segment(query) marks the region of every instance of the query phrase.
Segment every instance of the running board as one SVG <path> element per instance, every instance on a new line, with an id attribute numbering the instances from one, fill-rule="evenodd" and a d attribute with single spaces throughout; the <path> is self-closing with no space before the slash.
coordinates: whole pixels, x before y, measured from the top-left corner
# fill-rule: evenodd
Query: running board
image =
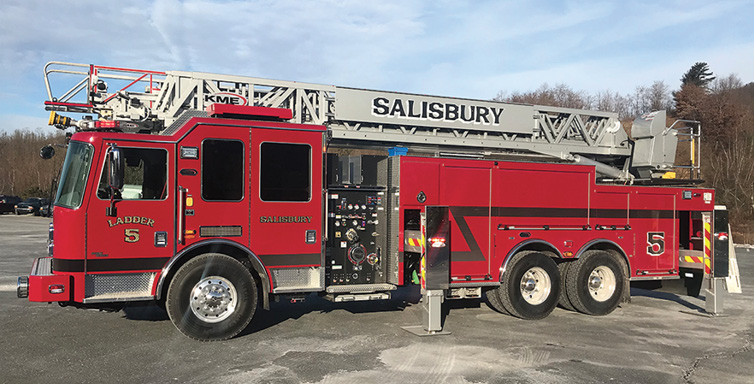
<path id="1" fill-rule="evenodd" d="M 346 302 L 365 301 L 388 300 L 392 297 L 389 292 L 374 292 L 376 293 L 358 294 L 328 294 L 324 296 L 325 299 L 334 302 Z"/>
<path id="2" fill-rule="evenodd" d="M 357 284 L 353 285 L 334 285 L 326 287 L 326 292 L 329 294 L 337 294 L 350 293 L 354 294 L 371 293 L 383 291 L 390 291 L 395 290 L 397 286 L 390 284 Z"/>

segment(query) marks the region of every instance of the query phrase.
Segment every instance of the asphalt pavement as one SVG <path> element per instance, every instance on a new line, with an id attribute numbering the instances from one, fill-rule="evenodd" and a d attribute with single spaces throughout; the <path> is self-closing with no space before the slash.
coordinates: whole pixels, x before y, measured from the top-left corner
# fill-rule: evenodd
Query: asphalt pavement
<path id="1" fill-rule="evenodd" d="M 45 255 L 48 219 L 42 217 L 2 215 L 0 223 L 0 383 L 122 382 L 321 383 L 622 383 L 752 383 L 754 320 L 754 250 L 737 248 L 744 294 L 724 294 L 724 313 L 714 317 L 703 314 L 704 300 L 671 293 L 632 288 L 632 302 L 603 317 L 591 317 L 557 308 L 548 318 L 538 321 L 526 321 L 496 313 L 479 300 L 449 302 L 445 328 L 453 334 L 421 338 L 404 331 L 400 326 L 421 324 L 422 309 L 417 289 L 403 289 L 387 302 L 355 303 L 332 303 L 311 294 L 304 303 L 276 302 L 269 311 L 259 310 L 250 327 L 238 337 L 225 342 L 198 342 L 181 335 L 160 308 L 153 305 L 129 307 L 117 312 L 79 309 L 15 298 L 16 276 L 28 274 L 33 258 Z"/>

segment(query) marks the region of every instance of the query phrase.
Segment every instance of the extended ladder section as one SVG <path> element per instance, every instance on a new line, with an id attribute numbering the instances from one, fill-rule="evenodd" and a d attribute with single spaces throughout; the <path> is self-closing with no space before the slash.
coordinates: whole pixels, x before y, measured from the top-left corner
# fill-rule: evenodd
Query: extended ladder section
<path id="1" fill-rule="evenodd" d="M 48 110 L 95 114 L 98 120 L 121 122 L 116 127 L 131 132 L 169 133 L 189 117 L 205 115 L 207 106 L 216 103 L 282 108 L 291 109 L 293 123 L 327 125 L 332 140 L 343 141 L 381 142 L 396 145 L 428 146 L 479 157 L 504 153 L 542 154 L 559 159 L 595 165 L 601 175 L 620 180 L 634 179 L 629 172 L 633 148 L 615 113 L 543 106 L 368 90 L 239 76 L 177 71 L 160 72 L 58 62 L 47 63 L 44 71 L 48 97 L 45 105 Z M 665 130 L 664 120 L 654 115 L 644 119 L 648 136 L 637 142 L 647 153 L 654 154 L 637 166 L 648 169 L 643 175 L 649 175 L 656 170 L 664 172 L 675 160 L 675 133 Z M 53 86 L 65 89 L 61 96 L 53 96 Z"/>

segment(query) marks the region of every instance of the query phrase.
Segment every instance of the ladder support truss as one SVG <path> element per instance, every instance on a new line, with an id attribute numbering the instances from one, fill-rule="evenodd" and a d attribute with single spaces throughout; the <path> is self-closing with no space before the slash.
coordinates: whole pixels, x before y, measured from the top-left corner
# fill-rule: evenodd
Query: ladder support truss
<path id="1" fill-rule="evenodd" d="M 292 109 L 294 123 L 324 125 L 328 127 L 333 139 L 477 148 L 481 150 L 508 151 L 550 154 L 558 153 L 563 159 L 574 153 L 611 158 L 627 158 L 632 154 L 628 139 L 615 114 L 605 112 L 496 102 L 367 90 L 238 76 L 179 71 L 157 72 L 59 62 L 51 62 L 45 68 L 45 81 L 48 95 L 47 108 L 51 110 L 96 114 L 99 119 L 131 121 L 158 133 L 171 125 L 185 113 L 205 110 L 208 105 L 215 103 L 237 104 Z M 62 90 L 55 89 L 61 96 L 55 98 L 53 88 L 63 84 Z"/>

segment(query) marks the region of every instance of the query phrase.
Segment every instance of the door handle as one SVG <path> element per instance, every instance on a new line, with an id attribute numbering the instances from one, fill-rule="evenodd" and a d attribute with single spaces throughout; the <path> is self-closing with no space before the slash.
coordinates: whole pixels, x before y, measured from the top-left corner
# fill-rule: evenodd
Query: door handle
<path id="1" fill-rule="evenodd" d="M 178 206 L 177 229 L 177 240 L 179 244 L 183 245 L 185 241 L 185 207 L 186 197 L 188 189 L 178 186 Z"/>

